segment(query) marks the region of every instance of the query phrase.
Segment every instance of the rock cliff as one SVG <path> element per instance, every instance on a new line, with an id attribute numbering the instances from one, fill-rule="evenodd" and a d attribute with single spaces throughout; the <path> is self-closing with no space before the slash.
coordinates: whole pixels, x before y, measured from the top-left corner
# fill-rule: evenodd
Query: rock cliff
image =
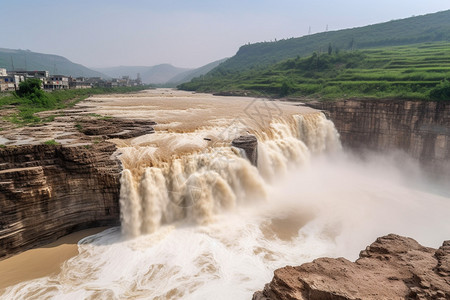
<path id="1" fill-rule="evenodd" d="M 341 137 L 341 141 L 345 147 L 360 151 L 364 149 L 383 151 L 398 149 L 407 153 L 412 157 L 417 159 L 437 173 L 450 175 L 450 102 L 436 102 L 392 100 L 344 100 L 346 101 L 308 103 L 311 107 L 328 111 L 330 118 L 334 123 Z"/>
<path id="2" fill-rule="evenodd" d="M 0 259 L 18 252 L 53 241 L 60 237 L 76 230 L 94 226 L 115 225 L 119 224 L 119 185 L 120 166 L 117 160 L 111 158 L 117 147 L 107 142 L 95 145 L 68 146 L 54 145 L 38 145 L 12 146 L 0 149 Z"/>
<path id="3" fill-rule="evenodd" d="M 380 238 L 360 253 L 360 258 L 355 262 L 351 262 L 343 258 L 321 258 L 297 267 L 286 267 L 276 270 L 272 282 L 266 285 L 263 291 L 256 292 L 253 297 L 254 300 L 264 300 L 275 299 L 280 300 L 307 299 L 311 300 L 320 299 L 340 300 L 353 299 L 450 299 L 450 241 L 446 241 L 438 250 L 424 247 L 412 239 L 391 234 Z"/>
<path id="4" fill-rule="evenodd" d="M 252 165 L 257 166 L 257 155 L 258 157 L 257 150 L 258 142 L 256 136 L 252 135 L 247 135 L 245 136 L 241 136 L 233 140 L 231 145 L 238 148 L 243 149 L 245 153 L 247 158 L 251 163 Z"/>

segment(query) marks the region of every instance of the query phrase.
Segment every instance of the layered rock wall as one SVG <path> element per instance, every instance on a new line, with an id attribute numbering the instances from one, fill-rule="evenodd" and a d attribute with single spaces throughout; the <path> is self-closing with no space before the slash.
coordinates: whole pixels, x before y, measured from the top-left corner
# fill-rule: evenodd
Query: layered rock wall
<path id="1" fill-rule="evenodd" d="M 120 173 L 120 164 L 112 156 L 116 149 L 115 145 L 108 143 L 102 143 L 97 145 L 84 146 L 36 145 L 14 146 L 0 149 L 0 259 L 27 249 L 53 241 L 76 230 L 95 226 L 116 225 L 120 223 L 119 207 Z"/>
<path id="2" fill-rule="evenodd" d="M 344 146 L 359 151 L 366 149 L 378 151 L 387 151 L 397 149 L 404 151 L 414 158 L 418 159 L 428 167 L 432 168 L 436 173 L 450 175 L 450 102 L 407 101 L 399 100 L 344 100 L 346 101 L 309 103 L 310 107 L 328 111 L 330 118 L 334 123 L 341 136 L 341 140 Z"/>

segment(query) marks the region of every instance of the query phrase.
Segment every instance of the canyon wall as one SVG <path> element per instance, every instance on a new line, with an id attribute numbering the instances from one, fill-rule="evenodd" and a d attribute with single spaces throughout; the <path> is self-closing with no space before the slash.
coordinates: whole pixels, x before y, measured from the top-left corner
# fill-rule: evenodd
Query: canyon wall
<path id="1" fill-rule="evenodd" d="M 450 102 L 409 101 L 397 100 L 345 100 L 334 102 L 318 102 L 308 103 L 309 106 L 329 112 L 329 117 L 334 123 L 340 134 L 341 140 L 344 147 L 355 150 L 359 152 L 365 149 L 378 151 L 401 150 L 418 160 L 425 166 L 437 174 L 444 174 L 450 177 Z"/>
<path id="2" fill-rule="evenodd" d="M 0 259 L 18 252 L 50 242 L 74 231 L 90 227 L 116 225 L 120 224 L 119 201 L 119 189 L 120 165 L 117 159 L 112 157 L 116 149 L 115 145 L 108 143 L 102 143 L 97 145 L 85 146 L 37 145 L 11 146 L 0 149 Z"/>

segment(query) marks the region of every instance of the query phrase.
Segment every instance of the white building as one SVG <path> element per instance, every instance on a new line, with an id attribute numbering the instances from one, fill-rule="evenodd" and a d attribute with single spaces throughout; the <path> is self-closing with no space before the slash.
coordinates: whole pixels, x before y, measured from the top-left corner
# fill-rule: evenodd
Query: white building
<path id="1" fill-rule="evenodd" d="M 19 88 L 20 81 L 21 82 L 25 80 L 25 78 L 24 76 L 16 75 L 7 75 L 3 76 L 0 76 L 0 91 L 13 91 Z"/>
<path id="2" fill-rule="evenodd" d="M 69 88 L 69 77 L 61 75 L 52 75 L 44 81 L 44 89 L 52 90 L 67 89 Z"/>
<path id="3" fill-rule="evenodd" d="M 69 77 L 69 88 L 72 89 L 83 89 L 92 88 L 92 87 L 91 83 L 87 82 L 85 78 L 84 77 L 80 77 L 76 78 Z"/>

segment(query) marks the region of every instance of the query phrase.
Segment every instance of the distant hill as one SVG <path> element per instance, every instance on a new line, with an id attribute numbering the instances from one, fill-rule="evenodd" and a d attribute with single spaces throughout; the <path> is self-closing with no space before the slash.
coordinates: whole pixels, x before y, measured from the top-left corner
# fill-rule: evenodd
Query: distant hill
<path id="1" fill-rule="evenodd" d="M 314 52 L 322 53 L 327 52 L 330 44 L 333 49 L 347 50 L 350 49 L 361 49 L 386 46 L 395 46 L 421 43 L 425 42 L 450 41 L 450 10 L 441 12 L 398 20 L 357 28 L 326 32 L 274 42 L 266 42 L 247 45 L 242 46 L 234 56 L 212 71 L 220 73 L 234 72 L 252 68 L 262 67 L 279 62 L 286 59 L 301 56 L 310 55 Z"/>
<path id="2" fill-rule="evenodd" d="M 176 67 L 169 64 L 163 64 L 152 66 L 123 66 L 104 68 L 95 68 L 93 69 L 114 78 L 120 78 L 123 76 L 130 76 L 130 78 L 136 78 L 138 73 L 140 74 L 141 78 L 144 83 L 175 87 L 176 85 L 187 82 L 196 77 L 204 75 L 225 61 L 227 59 L 222 59 L 194 69 Z"/>
<path id="3" fill-rule="evenodd" d="M 223 58 L 225 59 L 218 60 L 203 66 L 196 69 L 186 71 L 177 75 L 170 79 L 167 83 L 172 85 L 175 86 L 182 83 L 188 82 L 194 78 L 203 75 L 207 74 L 210 71 L 228 59 L 229 58 Z"/>
<path id="4" fill-rule="evenodd" d="M 130 76 L 130 78 L 135 78 L 139 72 L 143 83 L 152 84 L 164 84 L 174 77 L 180 74 L 192 70 L 187 68 L 181 68 L 175 67 L 169 64 L 159 64 L 161 65 L 149 66 L 122 66 L 106 68 L 94 68 L 98 71 L 108 75 L 108 76 L 116 78 L 120 78 L 123 76 Z"/>
<path id="5" fill-rule="evenodd" d="M 128 76 L 131 78 L 135 79 L 138 73 L 142 74 L 147 71 L 149 67 L 141 66 L 117 66 L 119 67 L 98 68 L 91 68 L 94 70 L 102 73 L 112 78 L 120 78 L 123 76 Z"/>
<path id="6" fill-rule="evenodd" d="M 80 64 L 77 64 L 72 62 L 66 58 L 61 56 L 34 52 L 27 50 L 19 50 L 0 48 L 0 68 L 5 68 L 9 71 L 12 71 L 14 66 L 14 70 L 28 70 L 32 71 L 43 70 L 49 71 L 50 74 L 71 76 L 76 77 L 101 77 L 106 78 L 107 76 L 99 72 L 90 69 Z"/>

